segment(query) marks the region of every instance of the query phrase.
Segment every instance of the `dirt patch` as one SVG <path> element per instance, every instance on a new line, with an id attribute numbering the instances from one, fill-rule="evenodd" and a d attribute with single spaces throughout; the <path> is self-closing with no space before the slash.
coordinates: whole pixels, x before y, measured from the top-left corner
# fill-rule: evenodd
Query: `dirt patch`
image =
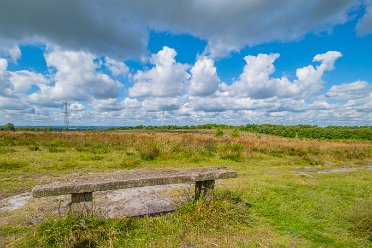
<path id="1" fill-rule="evenodd" d="M 372 165 L 362 165 L 364 166 L 352 167 L 341 167 L 329 169 L 318 171 L 316 172 L 321 173 L 334 173 L 350 171 L 361 169 L 363 169 L 372 170 Z"/>

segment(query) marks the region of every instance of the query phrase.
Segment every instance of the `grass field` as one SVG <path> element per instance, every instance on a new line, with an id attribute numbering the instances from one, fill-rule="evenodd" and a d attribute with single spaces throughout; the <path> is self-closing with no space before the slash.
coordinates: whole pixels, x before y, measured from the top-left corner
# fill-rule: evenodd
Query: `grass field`
<path id="1" fill-rule="evenodd" d="M 11 223 L 4 221 L 8 213 L 0 213 L 0 245 L 11 247 L 161 247 L 372 247 L 372 171 L 357 167 L 372 164 L 372 141 L 328 141 L 293 139 L 243 132 L 239 134 L 224 130 L 222 137 L 216 137 L 214 130 L 198 130 L 173 132 L 157 131 L 126 131 L 37 132 L 18 131 L 12 132 L 0 131 L 0 199 L 29 191 L 43 180 L 62 177 L 73 172 L 85 173 L 95 171 L 100 172 L 108 170 L 127 170 L 139 168 L 180 168 L 223 165 L 238 171 L 240 177 L 218 183 L 216 191 L 209 200 L 189 203 L 174 213 L 156 217 L 107 219 L 87 217 L 82 220 L 71 217 L 52 219 L 36 225 L 30 222 L 15 220 Z M 340 167 L 354 167 L 358 169 L 332 173 L 317 173 L 325 170 Z"/>

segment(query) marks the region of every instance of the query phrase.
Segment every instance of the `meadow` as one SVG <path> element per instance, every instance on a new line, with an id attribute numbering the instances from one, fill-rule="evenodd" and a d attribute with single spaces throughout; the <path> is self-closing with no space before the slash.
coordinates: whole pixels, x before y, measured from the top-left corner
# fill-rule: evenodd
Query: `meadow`
<path id="1" fill-rule="evenodd" d="M 326 140 L 281 137 L 230 129 L 217 132 L 213 129 L 173 130 L 143 130 L 72 131 L 0 131 L 0 199 L 27 192 L 45 179 L 58 178 L 77 172 L 81 174 L 117 170 L 128 170 L 140 168 L 186 168 L 206 166 L 227 166 L 238 171 L 240 177 L 220 182 L 210 198 L 195 202 L 190 202 L 175 212 L 157 217 L 103 219 L 92 216 L 81 219 L 75 217 L 52 218 L 36 224 L 22 218 L 5 221 L 9 213 L 0 213 L 0 246 L 11 247 L 258 247 L 372 247 L 372 171 L 363 166 L 372 165 L 372 142 L 368 140 Z M 347 166 L 350 170 L 335 172 L 329 170 Z"/>

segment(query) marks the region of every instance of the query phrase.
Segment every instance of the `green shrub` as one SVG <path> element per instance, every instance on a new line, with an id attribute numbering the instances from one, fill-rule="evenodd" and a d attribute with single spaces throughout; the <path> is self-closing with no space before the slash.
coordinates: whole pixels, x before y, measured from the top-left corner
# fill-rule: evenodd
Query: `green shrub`
<path id="1" fill-rule="evenodd" d="M 217 128 L 215 134 L 216 137 L 222 137 L 224 133 L 222 130 L 223 129 Z"/>
<path id="2" fill-rule="evenodd" d="M 234 128 L 231 134 L 232 137 L 235 138 L 239 137 L 240 135 L 240 131 L 239 130 L 235 128 L 235 130 Z"/>

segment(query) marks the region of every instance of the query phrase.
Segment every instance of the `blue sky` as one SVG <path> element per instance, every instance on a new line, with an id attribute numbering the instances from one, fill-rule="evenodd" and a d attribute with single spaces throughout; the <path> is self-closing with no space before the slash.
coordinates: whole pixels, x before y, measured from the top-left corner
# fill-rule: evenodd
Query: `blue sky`
<path id="1" fill-rule="evenodd" d="M 62 103 L 68 102 L 71 125 L 151 125 L 221 123 L 238 125 L 252 123 L 339 125 L 370 125 L 372 121 L 372 1 L 329 0 L 304 3 L 288 0 L 274 2 L 253 0 L 245 1 L 190 1 L 182 0 L 173 2 L 157 0 L 150 3 L 146 1 L 109 1 L 102 7 L 100 1 L 62 1 L 55 5 L 39 0 L 21 5 L 9 0 L 4 1 L 0 10 L 0 111 L 0 124 L 10 122 L 20 125 L 63 125 Z"/>

